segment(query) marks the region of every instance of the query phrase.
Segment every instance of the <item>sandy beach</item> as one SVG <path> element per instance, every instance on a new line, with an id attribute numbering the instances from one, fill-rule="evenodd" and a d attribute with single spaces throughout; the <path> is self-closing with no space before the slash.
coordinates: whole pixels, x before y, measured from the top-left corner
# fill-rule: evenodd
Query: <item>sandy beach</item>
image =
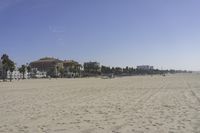
<path id="1" fill-rule="evenodd" d="M 177 75 L 157 76 L 139 76 L 110 79 L 93 78 L 73 79 L 54 79 L 50 80 L 46 79 L 24 80 L 9 82 L 4 83 L 0 81 L 0 133 L 200 133 L 200 75 L 196 74 L 175 74 Z"/>

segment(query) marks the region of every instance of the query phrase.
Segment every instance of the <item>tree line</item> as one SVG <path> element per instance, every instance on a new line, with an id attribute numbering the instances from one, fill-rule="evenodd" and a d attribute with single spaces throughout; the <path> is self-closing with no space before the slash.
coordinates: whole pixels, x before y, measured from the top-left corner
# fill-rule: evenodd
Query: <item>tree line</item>
<path id="1" fill-rule="evenodd" d="M 85 69 L 81 70 L 77 70 L 77 68 L 71 68 L 70 71 L 73 72 L 82 74 L 82 76 L 92 76 L 105 75 L 109 75 L 111 74 L 117 76 L 123 76 L 142 75 L 153 75 L 157 74 L 164 75 L 168 73 L 174 74 L 175 73 L 185 73 L 189 71 L 173 70 L 167 70 L 151 69 L 147 70 L 141 69 L 137 69 L 132 67 L 128 67 L 128 66 L 124 68 L 120 67 L 115 67 L 103 66 L 105 65 L 100 66 L 100 64 L 96 62 L 92 62 L 94 63 L 84 63 L 83 68 Z M 8 75 L 7 75 L 9 70 L 10 74 L 10 81 L 12 80 L 12 76 L 11 75 L 16 68 L 14 61 L 11 60 L 7 54 L 3 54 L 1 58 L 2 64 L 2 70 L 3 68 L 2 74 L 2 78 L 4 82 L 7 79 Z M 25 79 L 25 74 L 26 72 L 30 73 L 32 71 L 30 66 L 28 64 L 24 65 L 23 65 L 17 69 L 23 75 L 23 79 Z M 58 69 L 57 67 L 57 72 L 60 72 L 62 78 L 63 75 L 64 77 L 64 70 L 62 69 Z M 53 71 L 47 72 L 47 74 L 51 74 L 54 73 L 55 70 L 51 70 Z"/>
<path id="2" fill-rule="evenodd" d="M 2 67 L 2 77 L 3 81 L 7 81 L 6 80 L 8 76 L 8 70 L 10 73 L 9 78 L 10 76 L 9 80 L 12 81 L 12 74 L 13 72 L 16 68 L 14 61 L 11 60 L 7 54 L 3 54 L 1 57 Z M 25 72 L 28 71 L 26 72 L 31 72 L 31 70 L 30 66 L 26 65 L 22 65 L 22 66 L 18 68 L 19 72 L 23 75 L 23 79 L 25 79 Z"/>
<path id="3" fill-rule="evenodd" d="M 105 66 L 101 66 L 101 74 L 113 74 L 119 76 L 124 76 L 139 75 L 154 75 L 158 74 L 160 75 L 164 75 L 168 73 L 170 74 L 181 73 L 185 73 L 189 71 L 174 70 L 170 69 L 172 70 L 167 70 L 151 69 L 147 70 L 143 69 L 139 69 L 131 67 L 128 67 L 128 66 L 124 68 L 120 67 L 113 67 Z"/>

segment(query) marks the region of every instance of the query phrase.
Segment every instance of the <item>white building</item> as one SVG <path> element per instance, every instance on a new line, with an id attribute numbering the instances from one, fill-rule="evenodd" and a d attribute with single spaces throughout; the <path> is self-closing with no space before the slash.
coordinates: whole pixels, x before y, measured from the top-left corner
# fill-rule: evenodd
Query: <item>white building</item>
<path id="1" fill-rule="evenodd" d="M 13 72 L 8 71 L 7 74 L 7 79 L 11 79 L 10 78 L 15 80 L 20 79 L 21 79 L 21 75 L 19 71 L 18 70 L 14 70 Z"/>
<path id="2" fill-rule="evenodd" d="M 43 72 L 45 71 L 41 72 L 36 69 L 32 69 L 31 71 L 32 71 L 30 75 L 31 78 L 46 78 L 47 76 L 47 72 Z"/>
<path id="3" fill-rule="evenodd" d="M 47 72 L 43 72 L 37 71 L 35 75 L 35 78 L 46 78 L 47 76 Z"/>
<path id="4" fill-rule="evenodd" d="M 10 78 L 15 80 L 22 79 L 23 79 L 23 74 L 18 71 L 19 70 L 15 70 L 12 72 L 8 71 L 7 74 L 7 79 L 11 79 Z M 24 78 L 25 79 L 26 79 L 30 78 L 29 74 L 26 72 L 25 71 Z"/>
<path id="5" fill-rule="evenodd" d="M 23 75 L 24 74 L 20 73 L 16 68 L 13 72 L 7 71 L 7 79 L 11 79 L 10 78 L 15 80 L 22 79 L 23 79 Z M 3 78 L 3 67 L 1 59 L 0 62 L 0 79 Z M 26 79 L 30 78 L 30 74 L 26 71 L 24 75 L 25 80 Z"/>
<path id="6" fill-rule="evenodd" d="M 155 68 L 153 66 L 145 65 L 140 65 L 142 66 L 137 66 L 137 69 L 142 70 L 153 70 Z"/>

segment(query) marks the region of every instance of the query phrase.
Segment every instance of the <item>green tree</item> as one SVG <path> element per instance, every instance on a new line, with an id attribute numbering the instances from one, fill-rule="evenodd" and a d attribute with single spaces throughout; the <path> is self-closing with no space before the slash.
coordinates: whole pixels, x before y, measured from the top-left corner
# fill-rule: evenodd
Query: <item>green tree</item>
<path id="1" fill-rule="evenodd" d="M 3 81 L 5 81 L 7 77 L 7 72 L 10 71 L 12 75 L 13 70 L 14 72 L 15 66 L 14 62 L 10 59 L 9 60 L 9 56 L 7 54 L 3 54 L 1 58 L 3 67 Z M 12 76 L 10 74 L 10 82 L 12 80 Z"/>
<path id="2" fill-rule="evenodd" d="M 123 73 L 128 74 L 129 74 L 129 67 L 127 65 L 126 68 L 123 68 Z"/>
<path id="3" fill-rule="evenodd" d="M 102 64 L 101 69 L 101 73 L 104 74 L 108 74 L 112 73 L 112 72 L 110 67 L 104 66 Z"/>
<path id="4" fill-rule="evenodd" d="M 27 71 L 29 76 L 28 76 L 30 79 L 31 67 L 30 65 L 27 65 Z"/>
<path id="5" fill-rule="evenodd" d="M 10 69 L 10 83 L 12 80 L 12 74 L 15 69 L 15 66 L 13 65 L 11 65 L 9 71 Z"/>
<path id="6" fill-rule="evenodd" d="M 118 67 L 116 67 L 115 70 L 115 74 L 118 75 L 122 74 L 123 70 L 122 68 Z"/>
<path id="7" fill-rule="evenodd" d="M 27 66 L 27 72 L 30 73 L 31 71 L 31 67 L 29 66 Z"/>
<path id="8" fill-rule="evenodd" d="M 101 73 L 100 63 L 96 62 L 86 62 L 88 63 L 84 63 L 84 71 L 85 73 L 97 75 Z"/>
<path id="9" fill-rule="evenodd" d="M 23 65 L 19 68 L 19 72 L 23 74 L 23 79 L 25 79 L 26 66 L 24 65 Z"/>

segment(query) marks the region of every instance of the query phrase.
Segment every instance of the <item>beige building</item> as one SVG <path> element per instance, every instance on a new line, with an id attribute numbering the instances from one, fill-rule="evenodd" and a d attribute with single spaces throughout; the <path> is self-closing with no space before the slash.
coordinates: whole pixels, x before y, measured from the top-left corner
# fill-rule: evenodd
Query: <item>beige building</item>
<path id="1" fill-rule="evenodd" d="M 50 57 L 44 57 L 46 58 L 42 58 L 36 61 L 30 63 L 31 68 L 34 70 L 36 70 L 40 72 L 46 72 L 47 74 L 47 76 L 56 77 L 60 75 L 59 70 L 59 69 L 63 68 L 63 61 L 61 61 L 61 60 Z"/>
<path id="2" fill-rule="evenodd" d="M 73 77 L 79 77 L 80 76 L 81 68 L 82 67 L 81 64 L 80 64 L 77 62 L 73 60 L 66 60 L 64 61 L 63 61 L 64 75 L 66 77 L 70 77 L 68 78 Z"/>

